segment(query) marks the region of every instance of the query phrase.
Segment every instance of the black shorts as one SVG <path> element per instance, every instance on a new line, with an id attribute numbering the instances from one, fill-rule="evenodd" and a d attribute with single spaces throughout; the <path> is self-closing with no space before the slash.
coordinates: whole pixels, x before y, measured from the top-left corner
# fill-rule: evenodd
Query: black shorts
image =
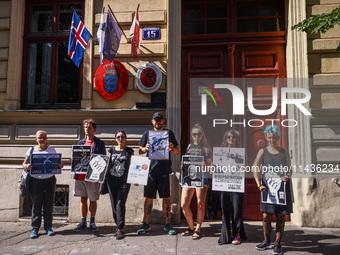
<path id="1" fill-rule="evenodd" d="M 156 198 L 156 193 L 158 189 L 159 197 L 162 198 L 166 198 L 170 197 L 170 174 L 166 174 L 164 175 L 149 175 L 148 178 L 148 182 L 147 186 L 144 187 L 144 197 L 154 199 Z"/>

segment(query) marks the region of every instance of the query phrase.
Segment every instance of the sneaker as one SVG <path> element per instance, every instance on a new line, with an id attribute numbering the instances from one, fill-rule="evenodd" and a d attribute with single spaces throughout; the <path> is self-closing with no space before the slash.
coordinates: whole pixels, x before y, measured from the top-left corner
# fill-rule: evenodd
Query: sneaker
<path id="1" fill-rule="evenodd" d="M 30 236 L 31 239 L 35 239 L 38 238 L 38 230 L 34 229 L 33 230 Z"/>
<path id="2" fill-rule="evenodd" d="M 51 228 L 47 228 L 46 230 L 46 234 L 49 236 L 54 236 L 55 234 L 55 233 Z"/>
<path id="3" fill-rule="evenodd" d="M 165 231 L 170 235 L 175 235 L 176 233 L 176 232 L 173 228 L 171 224 L 172 223 L 167 223 L 164 228 L 164 232 Z"/>
<path id="4" fill-rule="evenodd" d="M 258 250 L 262 250 L 271 249 L 272 247 L 271 243 L 269 242 L 271 241 L 263 241 L 262 243 L 256 246 L 257 251 Z"/>
<path id="5" fill-rule="evenodd" d="M 149 224 L 148 224 L 144 222 L 143 223 L 143 224 L 139 230 L 136 232 L 139 234 L 144 234 L 151 229 Z"/>
<path id="6" fill-rule="evenodd" d="M 91 231 L 94 232 L 99 232 L 99 231 L 94 222 L 89 224 L 91 225 L 89 226 Z"/>
<path id="7" fill-rule="evenodd" d="M 281 255 L 282 253 L 282 249 L 280 244 L 274 244 L 273 253 L 275 255 Z"/>
<path id="8" fill-rule="evenodd" d="M 87 228 L 87 227 L 86 223 L 79 223 L 76 228 L 72 229 L 74 230 L 72 231 L 79 232 Z"/>
<path id="9" fill-rule="evenodd" d="M 241 240 L 240 236 L 237 236 L 233 239 L 232 244 L 236 245 L 241 244 Z"/>
<path id="10" fill-rule="evenodd" d="M 116 239 L 119 240 L 125 238 L 125 236 L 123 232 L 124 231 L 117 231 Z"/>
<path id="11" fill-rule="evenodd" d="M 113 236 L 117 236 L 118 230 L 116 230 L 113 234 Z"/>

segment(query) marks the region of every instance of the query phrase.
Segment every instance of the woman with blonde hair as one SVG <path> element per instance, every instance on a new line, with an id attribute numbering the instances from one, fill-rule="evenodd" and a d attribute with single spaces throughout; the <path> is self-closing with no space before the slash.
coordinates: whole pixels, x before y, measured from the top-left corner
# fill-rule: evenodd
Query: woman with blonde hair
<path id="1" fill-rule="evenodd" d="M 199 188 L 185 187 L 182 188 L 181 203 L 182 210 L 188 224 L 188 228 L 183 232 L 182 231 L 182 236 L 192 235 L 191 239 L 195 240 L 200 239 L 201 235 L 200 233 L 202 224 L 204 219 L 205 209 L 205 205 L 206 197 L 209 185 L 206 171 L 203 177 L 203 188 Z M 200 124 L 195 124 L 191 131 L 191 141 L 193 142 L 188 145 L 185 155 L 198 156 L 204 156 L 204 162 L 202 162 L 202 167 L 208 166 L 212 164 L 212 151 L 208 143 L 202 127 Z M 197 224 L 194 228 L 193 214 L 190 205 L 192 199 L 195 192 L 197 199 Z"/>

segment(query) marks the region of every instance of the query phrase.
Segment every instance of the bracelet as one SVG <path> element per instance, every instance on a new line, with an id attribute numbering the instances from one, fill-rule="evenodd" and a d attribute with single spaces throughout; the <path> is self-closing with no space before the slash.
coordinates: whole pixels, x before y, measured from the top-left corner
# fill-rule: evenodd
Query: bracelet
<path id="1" fill-rule="evenodd" d="M 261 184 L 259 184 L 258 187 L 259 188 L 263 185 Z"/>

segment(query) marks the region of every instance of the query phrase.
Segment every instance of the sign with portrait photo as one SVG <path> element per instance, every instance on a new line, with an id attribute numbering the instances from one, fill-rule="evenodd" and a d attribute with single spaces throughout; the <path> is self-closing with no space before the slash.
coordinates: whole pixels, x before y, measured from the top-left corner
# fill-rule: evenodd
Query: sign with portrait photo
<path id="1" fill-rule="evenodd" d="M 162 131 L 149 131 L 148 135 L 149 141 L 149 150 L 148 155 L 149 159 L 160 160 L 168 160 L 169 158 L 169 132 L 166 130 Z"/>
<path id="2" fill-rule="evenodd" d="M 262 203 L 274 204 L 281 205 L 286 205 L 286 182 L 282 181 L 281 178 L 280 173 L 274 171 L 274 169 L 268 169 L 264 172 L 262 172 L 261 176 L 261 185 L 265 186 L 266 190 L 262 192 L 261 193 L 261 199 Z"/>
<path id="3" fill-rule="evenodd" d="M 213 162 L 216 167 L 213 173 L 212 184 L 212 190 L 217 191 L 239 192 L 244 193 L 245 187 L 245 178 L 244 171 L 241 171 L 241 168 L 245 161 L 245 148 L 215 147 L 213 149 Z"/>
<path id="4" fill-rule="evenodd" d="M 131 160 L 128 174 L 127 183 L 138 184 L 143 185 L 147 185 L 149 170 L 150 164 L 150 160 L 146 157 L 135 156 L 131 156 Z"/>
<path id="5" fill-rule="evenodd" d="M 31 154 L 30 159 L 30 163 L 32 166 L 31 173 L 32 175 L 37 174 L 37 175 L 52 174 L 61 174 L 62 170 L 59 168 L 59 164 L 63 163 L 62 162 L 62 154 L 60 153 L 53 153 L 49 154 L 47 153 L 43 153 L 41 154 Z"/>
<path id="6" fill-rule="evenodd" d="M 203 179 L 202 162 L 204 162 L 204 157 L 202 156 L 182 156 L 182 160 L 181 179 L 181 186 L 183 187 L 198 188 L 203 188 Z"/>
<path id="7" fill-rule="evenodd" d="M 72 159 L 71 172 L 74 173 L 86 173 L 90 159 L 91 155 L 91 146 L 87 145 L 73 145 L 72 148 Z"/>
<path id="8" fill-rule="evenodd" d="M 102 183 L 104 182 L 105 175 L 107 171 L 109 162 L 109 156 L 96 154 L 92 154 L 90 160 L 87 171 L 85 179 L 85 181 L 95 182 Z"/>

